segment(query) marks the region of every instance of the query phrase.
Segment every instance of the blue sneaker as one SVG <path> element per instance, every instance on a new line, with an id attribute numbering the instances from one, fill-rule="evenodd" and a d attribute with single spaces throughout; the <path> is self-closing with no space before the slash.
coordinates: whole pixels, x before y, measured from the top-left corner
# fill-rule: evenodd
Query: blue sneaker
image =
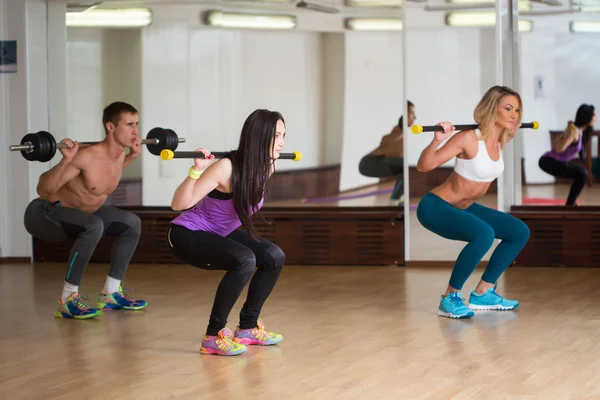
<path id="1" fill-rule="evenodd" d="M 107 294 L 104 290 L 100 293 L 98 297 L 97 304 L 98 309 L 103 310 L 114 310 L 118 309 L 133 310 L 141 310 L 147 306 L 147 302 L 144 300 L 135 300 L 124 294 L 122 289 L 120 286 L 119 291 L 111 294 Z"/>
<path id="2" fill-rule="evenodd" d="M 474 292 L 475 291 L 471 292 L 469 303 L 469 307 L 474 310 L 512 310 L 518 307 L 519 303 L 515 300 L 508 300 L 497 294 L 495 290 L 497 286 L 497 284 L 492 288 L 491 288 L 483 294 L 479 295 Z"/>
<path id="3" fill-rule="evenodd" d="M 442 294 L 440 303 L 437 314 L 444 317 L 453 318 L 469 318 L 473 316 L 474 312 L 465 305 L 463 301 L 461 292 L 454 292 L 445 297 Z"/>

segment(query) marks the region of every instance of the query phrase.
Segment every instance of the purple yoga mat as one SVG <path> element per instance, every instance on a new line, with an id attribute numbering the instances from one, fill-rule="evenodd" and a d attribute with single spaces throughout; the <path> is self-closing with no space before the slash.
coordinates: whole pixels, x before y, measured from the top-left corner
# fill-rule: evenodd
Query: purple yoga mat
<path id="1" fill-rule="evenodd" d="M 308 198 L 301 201 L 304 203 L 319 203 L 336 201 L 341 200 L 353 199 L 367 197 L 379 194 L 384 194 L 393 192 L 393 188 L 384 188 L 358 194 L 346 195 L 334 196 L 322 197 Z M 417 204 L 410 204 L 409 210 L 414 211 L 417 209 Z"/>
<path id="2" fill-rule="evenodd" d="M 303 203 L 318 203 L 335 201 L 342 200 L 353 199 L 367 197 L 379 194 L 391 193 L 393 190 L 393 188 L 383 188 L 385 189 L 380 189 L 368 192 L 361 193 L 357 194 L 347 195 L 334 196 L 324 197 L 310 198 L 304 199 Z"/>

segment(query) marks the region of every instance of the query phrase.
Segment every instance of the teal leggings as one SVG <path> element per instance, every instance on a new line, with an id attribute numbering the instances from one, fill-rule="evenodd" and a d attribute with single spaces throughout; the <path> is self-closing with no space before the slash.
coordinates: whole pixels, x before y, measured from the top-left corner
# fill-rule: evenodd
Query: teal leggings
<path id="1" fill-rule="evenodd" d="M 530 233 L 528 226 L 520 220 L 509 214 L 480 205 L 476 203 L 463 210 L 455 207 L 432 193 L 427 193 L 419 203 L 417 210 L 417 217 L 420 223 L 427 229 L 447 239 L 465 241 L 467 244 L 457 258 L 449 283 L 451 287 L 460 290 L 483 257 L 489 250 L 493 244 L 495 238 L 502 240 L 492 254 L 487 267 L 481 279 L 488 283 L 495 284 L 499 277 L 513 261 L 528 241 Z"/>

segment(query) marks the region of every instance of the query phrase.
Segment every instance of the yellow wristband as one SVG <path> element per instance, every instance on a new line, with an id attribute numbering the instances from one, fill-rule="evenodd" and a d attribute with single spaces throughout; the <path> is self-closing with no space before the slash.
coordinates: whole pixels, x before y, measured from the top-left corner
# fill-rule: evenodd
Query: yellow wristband
<path id="1" fill-rule="evenodd" d="M 191 179 L 198 180 L 202 173 L 202 171 L 198 172 L 199 171 L 194 170 L 193 166 L 189 168 L 188 175 Z"/>

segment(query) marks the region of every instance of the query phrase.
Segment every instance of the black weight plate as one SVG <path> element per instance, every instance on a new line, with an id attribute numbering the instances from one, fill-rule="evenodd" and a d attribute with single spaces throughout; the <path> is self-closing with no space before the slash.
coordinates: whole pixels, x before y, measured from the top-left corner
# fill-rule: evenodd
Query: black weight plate
<path id="1" fill-rule="evenodd" d="M 172 130 L 170 129 L 166 129 L 167 135 L 167 148 L 173 151 L 177 150 L 178 144 L 178 137 L 176 133 Z"/>
<path id="2" fill-rule="evenodd" d="M 157 127 L 150 130 L 147 135 L 145 139 L 158 139 L 160 143 L 156 144 L 150 144 L 146 145 L 149 151 L 154 155 L 159 156 L 161 151 L 166 148 L 165 143 L 167 134 L 164 128 Z"/>
<path id="3" fill-rule="evenodd" d="M 43 162 L 47 162 L 51 160 L 55 156 L 57 149 L 56 141 L 52 134 L 46 131 L 41 131 L 36 134 L 40 136 L 40 157 L 38 161 Z"/>
<path id="4" fill-rule="evenodd" d="M 28 151 L 22 150 L 21 153 L 24 158 L 29 161 L 37 161 L 39 158 L 39 143 L 40 139 L 38 134 L 30 133 L 23 137 L 20 144 L 23 145 L 29 145 L 33 146 L 33 151 Z"/>

